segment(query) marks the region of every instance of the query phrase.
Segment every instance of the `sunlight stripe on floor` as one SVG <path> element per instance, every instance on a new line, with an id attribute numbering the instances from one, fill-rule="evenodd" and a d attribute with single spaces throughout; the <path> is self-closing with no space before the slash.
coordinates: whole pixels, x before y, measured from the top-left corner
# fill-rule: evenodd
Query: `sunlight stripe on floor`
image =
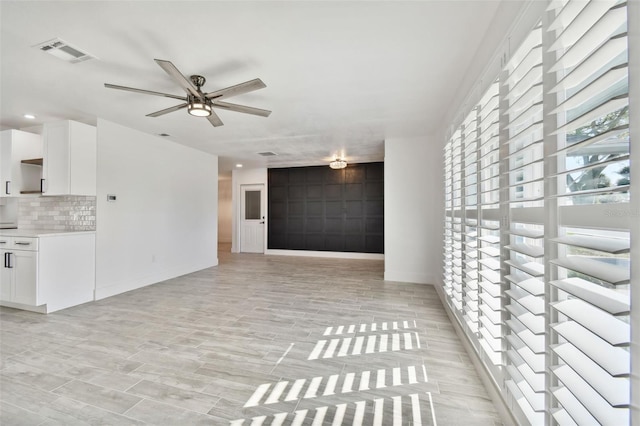
<path id="1" fill-rule="evenodd" d="M 326 343 L 326 340 L 319 340 L 314 348 L 308 358 L 308 360 L 313 360 L 318 358 L 320 354 Z"/>
<path id="2" fill-rule="evenodd" d="M 401 381 L 401 370 L 399 367 L 395 367 L 394 369 L 393 367 L 393 386 L 398 386 L 402 384 Z"/>
<path id="3" fill-rule="evenodd" d="M 281 395 L 288 384 L 290 382 L 286 381 L 282 381 L 277 383 L 268 398 L 266 399 L 265 404 L 270 404 L 277 403 Z"/>
<path id="4" fill-rule="evenodd" d="M 298 396 L 303 386 L 306 381 L 306 379 L 299 379 L 294 382 L 294 383 L 288 393 L 284 400 L 285 401 L 290 401 L 298 399 Z"/>
<path id="5" fill-rule="evenodd" d="M 286 413 L 279 413 L 275 415 L 274 414 L 274 418 L 270 426 L 282 426 L 288 414 L 288 413 L 284 412 Z"/>
<path id="6" fill-rule="evenodd" d="M 358 390 L 361 391 L 365 390 L 369 390 L 370 371 L 364 371 L 361 373 L 361 377 L 359 386 Z"/>
<path id="7" fill-rule="evenodd" d="M 335 350 L 337 347 L 340 341 L 340 339 L 332 339 L 329 344 L 323 356 L 323 358 L 332 358 Z"/>
<path id="8" fill-rule="evenodd" d="M 383 336 L 382 334 L 380 341 L 379 352 L 386 352 L 387 350 L 387 346 L 388 336 L 389 335 L 385 334 Z"/>
<path id="9" fill-rule="evenodd" d="M 346 410 L 347 404 L 340 404 L 335 407 L 337 407 L 332 424 L 332 426 L 341 426 L 344 416 Z"/>
<path id="10" fill-rule="evenodd" d="M 258 416 L 253 418 L 251 423 L 250 426 L 262 426 L 267 416 L 263 416 Z"/>
<path id="11" fill-rule="evenodd" d="M 342 388 L 341 392 L 344 393 L 352 392 L 352 388 L 354 379 L 355 377 L 355 373 L 348 373 L 345 377 Z"/>
<path id="12" fill-rule="evenodd" d="M 355 426 L 362 426 L 362 421 L 363 421 L 366 403 L 366 401 L 359 401 L 355 403 L 356 407 L 352 425 Z"/>
<path id="13" fill-rule="evenodd" d="M 348 351 L 352 338 L 344 338 L 342 342 L 342 344 L 337 355 L 338 357 L 342 357 L 348 355 Z"/>
<path id="14" fill-rule="evenodd" d="M 268 405 L 283 402 L 295 401 L 301 398 L 306 399 L 352 392 L 400 386 L 404 384 L 419 384 L 424 377 L 424 382 L 428 382 L 426 368 L 424 364 L 418 366 L 414 365 L 403 367 L 396 367 L 371 371 L 351 372 L 344 374 L 336 374 L 329 376 L 318 376 L 311 379 L 298 379 L 294 381 L 283 381 L 259 385 L 243 407 L 252 407 L 262 404 Z M 325 385 L 321 396 L 319 391 L 324 383 Z M 419 379 L 418 368 L 421 368 L 422 374 Z"/>
<path id="15" fill-rule="evenodd" d="M 380 398 L 374 400 L 375 405 L 374 408 L 374 415 L 373 422 L 372 426 L 382 426 L 383 417 L 384 399 Z"/>
<path id="16" fill-rule="evenodd" d="M 375 335 L 369 335 L 367 339 L 367 343 L 365 351 L 366 355 L 367 354 L 373 353 L 375 349 L 376 337 Z"/>
<path id="17" fill-rule="evenodd" d="M 437 423 L 435 413 L 432 396 L 431 392 L 427 392 L 429 399 L 432 416 L 433 424 L 433 426 L 437 426 Z"/>
<path id="18" fill-rule="evenodd" d="M 412 425 L 415 426 L 421 426 L 422 424 L 420 406 L 419 401 L 418 394 L 410 394 L 412 409 L 413 422 Z"/>
<path id="19" fill-rule="evenodd" d="M 258 403 L 263 396 L 267 391 L 271 385 L 270 383 L 265 383 L 267 384 L 262 384 L 257 387 L 254 393 L 247 401 L 244 406 L 245 407 L 250 407 L 258 405 Z"/>
<path id="20" fill-rule="evenodd" d="M 324 406 L 326 407 L 320 407 L 316 409 L 316 414 L 314 418 L 313 422 L 311 426 L 322 426 L 323 424 L 324 418 L 326 414 L 328 407 Z"/>
<path id="21" fill-rule="evenodd" d="M 355 342 L 352 353 L 352 355 L 359 355 L 361 352 L 364 340 L 364 336 L 358 336 L 357 338 L 356 336 Z"/>
<path id="22" fill-rule="evenodd" d="M 379 369 L 377 375 L 376 388 L 382 388 L 386 387 L 385 382 L 386 375 L 385 374 L 385 369 Z"/>
<path id="23" fill-rule="evenodd" d="M 331 425 L 342 426 L 344 422 L 348 420 L 348 425 L 357 426 L 363 426 L 364 420 L 368 420 L 366 426 L 400 426 L 405 425 L 422 426 L 423 415 L 427 416 L 427 410 L 423 414 L 420 400 L 420 394 L 414 393 L 407 395 L 400 395 L 383 398 L 376 398 L 372 400 L 364 400 L 334 405 L 321 406 L 314 409 L 302 409 L 294 411 L 285 411 L 274 414 L 256 416 L 250 419 L 231 420 L 229 426 L 241 426 L 245 425 L 246 420 L 250 420 L 250 426 L 281 426 L 285 424 L 291 426 L 300 426 L 304 425 L 317 426 Z M 433 426 L 437 426 L 431 391 L 427 393 Z M 388 398 L 391 405 L 385 412 L 385 403 Z M 333 418 L 331 418 L 330 412 L 333 412 Z"/>
<path id="24" fill-rule="evenodd" d="M 322 381 L 323 377 L 322 376 L 318 376 L 313 378 L 304 396 L 305 399 L 310 398 L 315 398 L 317 395 L 317 391 L 319 386 Z"/>
<path id="25" fill-rule="evenodd" d="M 336 394 L 335 393 L 335 388 L 339 377 L 340 376 L 336 374 L 329 377 L 328 381 L 323 393 L 323 396 L 332 395 Z"/>
<path id="26" fill-rule="evenodd" d="M 405 349 L 409 350 L 413 349 L 411 334 L 409 333 L 404 333 L 404 341 Z"/>
<path id="27" fill-rule="evenodd" d="M 409 384 L 414 384 L 418 383 L 415 366 L 410 366 L 407 368 L 408 372 L 409 380 Z"/>
<path id="28" fill-rule="evenodd" d="M 400 335 L 398 334 L 393 334 L 392 337 L 392 351 L 396 351 L 400 350 Z"/>
<path id="29" fill-rule="evenodd" d="M 416 320 L 403 320 L 401 321 L 389 321 L 369 323 L 365 323 L 357 325 L 353 324 L 326 327 L 325 331 L 323 332 L 323 336 L 336 335 L 353 334 L 357 332 L 364 333 L 368 331 L 373 333 L 381 331 L 393 330 L 410 329 L 417 328 Z"/>
<path id="30" fill-rule="evenodd" d="M 303 410 L 299 410 L 295 412 L 296 414 L 291 424 L 291 426 L 301 426 L 303 423 L 308 411 L 309 410 L 305 409 Z"/>
<path id="31" fill-rule="evenodd" d="M 392 396 L 393 404 L 393 426 L 402 426 L 402 404 L 401 397 L 399 396 L 394 396 L 393 398 Z"/>

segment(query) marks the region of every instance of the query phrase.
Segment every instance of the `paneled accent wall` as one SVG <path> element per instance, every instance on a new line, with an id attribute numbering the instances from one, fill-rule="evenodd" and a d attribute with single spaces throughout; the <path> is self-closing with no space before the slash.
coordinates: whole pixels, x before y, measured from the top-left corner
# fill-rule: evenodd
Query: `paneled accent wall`
<path id="1" fill-rule="evenodd" d="M 19 198 L 18 207 L 18 228 L 26 230 L 38 230 L 87 231 L 96 229 L 96 196 L 53 196 L 51 197 L 39 197 L 35 198 L 27 197 Z"/>
<path id="2" fill-rule="evenodd" d="M 347 168 L 335 171 L 327 166 L 269 169 L 268 174 L 268 249 L 277 249 L 373 253 L 384 253 L 384 163 L 349 164 Z"/>

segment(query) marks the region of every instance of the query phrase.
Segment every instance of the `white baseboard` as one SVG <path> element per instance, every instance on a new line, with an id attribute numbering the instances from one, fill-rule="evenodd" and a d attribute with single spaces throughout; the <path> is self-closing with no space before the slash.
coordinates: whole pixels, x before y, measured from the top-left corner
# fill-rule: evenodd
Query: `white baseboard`
<path id="1" fill-rule="evenodd" d="M 269 255 L 292 256 L 311 257 L 334 258 L 350 259 L 373 260 L 384 260 L 384 254 L 366 253 L 340 252 L 320 251 L 298 250 L 267 249 L 264 254 Z"/>
<path id="2" fill-rule="evenodd" d="M 393 271 L 385 270 L 384 277 L 384 281 L 392 281 L 409 283 L 426 284 L 432 285 L 435 281 L 435 277 L 430 274 L 419 273 L 404 271 Z"/>
<path id="3" fill-rule="evenodd" d="M 154 284 L 180 276 L 218 265 L 217 258 L 214 263 L 209 262 L 202 264 L 183 265 L 160 271 L 147 275 L 134 278 L 130 278 L 124 281 L 109 284 L 95 288 L 95 300 L 98 300 L 113 296 Z"/>

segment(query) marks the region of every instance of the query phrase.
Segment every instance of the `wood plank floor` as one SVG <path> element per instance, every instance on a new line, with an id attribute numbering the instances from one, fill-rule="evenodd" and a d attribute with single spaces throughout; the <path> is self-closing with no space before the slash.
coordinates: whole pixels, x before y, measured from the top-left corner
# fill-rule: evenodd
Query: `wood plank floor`
<path id="1" fill-rule="evenodd" d="M 117 296 L 46 315 L 1 307 L 0 388 L 0 423 L 4 425 L 280 425 L 499 425 L 500 419 L 431 286 L 384 282 L 382 261 L 305 258 L 221 253 L 219 266 Z"/>

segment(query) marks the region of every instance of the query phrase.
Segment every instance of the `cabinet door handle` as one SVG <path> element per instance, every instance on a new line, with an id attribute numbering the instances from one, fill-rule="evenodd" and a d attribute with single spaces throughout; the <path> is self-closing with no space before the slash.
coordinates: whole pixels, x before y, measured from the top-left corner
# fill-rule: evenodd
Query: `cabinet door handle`
<path id="1" fill-rule="evenodd" d="M 26 246 L 31 245 L 31 242 L 23 242 L 17 241 L 19 242 L 15 242 L 15 245 L 21 245 Z"/>
<path id="2" fill-rule="evenodd" d="M 9 252 L 5 254 L 6 256 L 6 267 L 9 268 L 13 268 L 13 266 L 11 262 L 11 255 L 14 253 Z"/>
<path id="3" fill-rule="evenodd" d="M 45 179 L 43 178 L 41 178 L 40 181 L 41 181 L 40 184 L 40 192 L 42 193 L 46 192 L 44 190 L 44 183 Z"/>
<path id="4" fill-rule="evenodd" d="M 11 181 L 6 181 L 5 184 L 5 193 L 6 195 L 10 195 L 10 185 Z"/>
<path id="5" fill-rule="evenodd" d="M 8 260 L 7 262 L 7 257 L 8 253 L 4 253 L 4 265 L 5 269 L 7 266 Z"/>

